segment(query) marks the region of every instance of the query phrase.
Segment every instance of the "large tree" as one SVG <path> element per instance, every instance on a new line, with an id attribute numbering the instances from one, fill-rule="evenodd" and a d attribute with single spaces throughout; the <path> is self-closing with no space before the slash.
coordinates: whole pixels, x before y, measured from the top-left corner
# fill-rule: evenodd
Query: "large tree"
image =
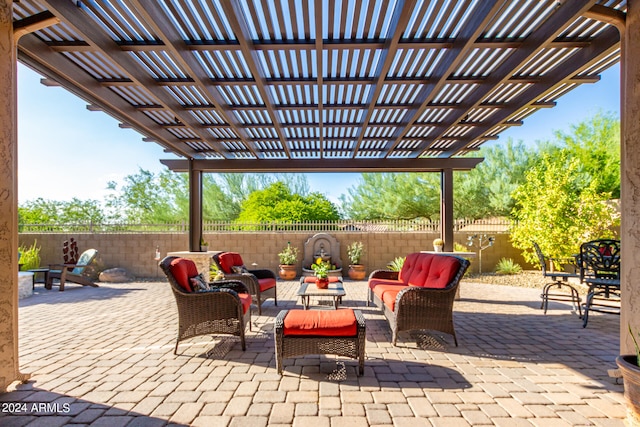
<path id="1" fill-rule="evenodd" d="M 56 201 L 40 198 L 26 202 L 18 208 L 19 224 L 83 224 L 92 223 L 96 224 L 104 222 L 105 216 L 99 201 L 95 200 L 82 200 L 75 198 L 69 201 Z"/>
<path id="2" fill-rule="evenodd" d="M 572 126 L 569 133 L 558 131 L 555 134 L 557 145 L 568 150 L 571 157 L 576 158 L 579 162 L 581 171 L 586 173 L 593 179 L 597 179 L 597 186 L 595 190 L 599 193 L 610 192 L 613 199 L 618 199 L 620 195 L 620 120 L 611 113 L 598 113 L 592 118 Z"/>
<path id="3" fill-rule="evenodd" d="M 262 190 L 254 191 L 242 204 L 238 221 L 246 223 L 281 221 L 282 222 L 322 221 L 339 220 L 339 215 L 336 206 L 319 193 L 311 193 L 306 196 L 293 193 L 285 183 L 277 182 Z"/>
<path id="4" fill-rule="evenodd" d="M 482 149 L 478 155 L 486 159 L 474 169 L 467 172 L 454 172 L 454 213 L 457 218 L 475 219 L 490 216 L 504 216 L 509 214 L 513 206 L 512 193 L 523 180 L 524 172 L 530 167 L 536 152 L 527 148 L 523 142 L 513 143 L 510 139 L 505 146 L 496 146 Z M 347 217 L 354 219 L 408 219 L 425 218 L 437 221 L 440 215 L 440 173 L 364 173 L 360 183 L 353 188 L 348 189 L 348 196 L 342 196 L 343 209 Z"/>

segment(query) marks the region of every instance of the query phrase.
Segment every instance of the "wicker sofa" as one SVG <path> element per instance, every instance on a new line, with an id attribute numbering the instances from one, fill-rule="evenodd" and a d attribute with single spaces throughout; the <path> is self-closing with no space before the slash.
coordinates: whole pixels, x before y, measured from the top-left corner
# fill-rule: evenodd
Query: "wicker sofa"
<path id="1" fill-rule="evenodd" d="M 452 255 L 425 253 L 410 253 L 406 258 L 401 271 L 377 270 L 370 274 L 368 282 L 368 305 L 372 302 L 382 310 L 390 325 L 392 332 L 392 343 L 396 345 L 398 332 L 416 330 L 433 330 L 451 334 L 457 347 L 458 346 L 453 321 L 453 304 L 459 282 L 470 264 L 468 260 Z"/>

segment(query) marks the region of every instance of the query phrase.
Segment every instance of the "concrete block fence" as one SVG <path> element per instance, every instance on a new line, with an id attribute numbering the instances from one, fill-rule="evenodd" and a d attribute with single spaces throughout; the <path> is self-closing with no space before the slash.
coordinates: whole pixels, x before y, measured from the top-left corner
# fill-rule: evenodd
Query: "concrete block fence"
<path id="1" fill-rule="evenodd" d="M 35 240 L 40 248 L 41 266 L 62 262 L 62 243 L 72 237 L 77 241 L 80 252 L 90 248 L 95 248 L 99 251 L 96 268 L 100 271 L 115 267 L 125 268 L 133 277 L 148 278 L 163 276 L 154 257 L 158 247 L 162 257 L 171 252 L 188 250 L 188 235 L 184 233 L 143 233 L 139 234 L 127 233 L 74 233 L 66 234 L 36 233 L 20 233 L 19 238 L 20 245 L 30 246 Z M 248 268 L 265 268 L 278 271 L 278 254 L 289 242 L 299 250 L 298 274 L 301 274 L 304 242 L 316 232 L 304 232 L 254 232 L 248 233 L 226 232 L 205 234 L 204 239 L 209 241 L 209 251 L 235 251 L 240 253 Z M 433 250 L 432 241 L 438 236 L 434 233 L 384 232 L 340 232 L 330 233 L 340 241 L 340 256 L 345 269 L 348 267 L 347 246 L 354 241 L 363 241 L 365 250 L 362 262 L 366 267 L 368 273 L 376 269 L 385 269 L 386 265 L 397 257 L 416 251 Z M 497 234 L 486 233 L 495 237 L 494 245 L 482 251 L 482 272 L 492 272 L 501 258 L 511 258 L 525 269 L 535 268 L 524 261 L 519 250 L 512 247 L 508 234 Z M 469 233 L 458 232 L 455 236 L 455 242 L 466 245 Z M 478 272 L 479 258 L 471 258 L 471 272 Z"/>

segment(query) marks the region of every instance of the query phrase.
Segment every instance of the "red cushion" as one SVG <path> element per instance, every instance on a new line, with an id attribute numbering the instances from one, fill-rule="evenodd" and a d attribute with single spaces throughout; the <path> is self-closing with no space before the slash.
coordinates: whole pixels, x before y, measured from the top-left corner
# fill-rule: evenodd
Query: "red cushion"
<path id="1" fill-rule="evenodd" d="M 284 335 L 339 336 L 357 336 L 357 326 L 355 316 L 352 309 L 341 309 L 339 310 L 290 310 L 284 320 Z"/>
<path id="2" fill-rule="evenodd" d="M 307 276 L 305 277 L 304 278 L 304 283 L 315 283 L 316 281 L 316 277 L 314 276 Z M 329 283 L 333 283 L 340 282 L 341 280 L 341 278 L 337 276 L 329 276 L 328 279 L 329 279 Z"/>
<path id="3" fill-rule="evenodd" d="M 262 292 L 266 290 L 270 289 L 276 286 L 276 279 L 274 278 L 261 278 L 263 279 L 258 279 L 260 290 Z"/>
<path id="4" fill-rule="evenodd" d="M 243 314 L 245 314 L 250 307 L 252 302 L 252 298 L 250 294 L 243 293 L 239 293 L 238 296 L 240 299 L 243 309 Z"/>
<path id="5" fill-rule="evenodd" d="M 431 268 L 429 270 L 427 279 L 424 283 L 423 286 L 428 288 L 441 289 L 445 288 L 452 280 L 459 269 L 460 265 L 458 259 L 450 256 L 442 255 L 434 255 L 434 258 L 431 264 Z"/>
<path id="6" fill-rule="evenodd" d="M 182 287 L 185 292 L 193 292 L 189 279 L 198 275 L 198 272 L 195 264 L 192 260 L 184 258 L 176 258 L 171 261 L 169 268 L 170 272 L 180 287 Z"/>
<path id="7" fill-rule="evenodd" d="M 229 274 L 233 274 L 232 267 L 235 266 L 243 266 L 244 264 L 242 259 L 239 253 L 233 252 L 224 252 L 218 256 L 218 260 L 221 267 L 224 273 Z"/>
<path id="8" fill-rule="evenodd" d="M 410 286 L 416 286 L 440 289 L 445 288 L 450 282 L 459 268 L 459 262 L 457 258 L 445 255 L 422 253 L 412 253 L 407 256 L 399 275 L 399 280 Z"/>
<path id="9" fill-rule="evenodd" d="M 399 292 L 407 287 L 407 285 L 401 284 L 379 284 L 373 289 L 373 293 L 382 301 L 393 311 L 395 304 L 395 299 L 398 293 Z"/>
<path id="10" fill-rule="evenodd" d="M 397 285 L 406 286 L 406 284 L 398 280 L 392 279 L 371 278 L 368 282 L 369 288 L 374 289 L 376 286 L 381 285 Z"/>

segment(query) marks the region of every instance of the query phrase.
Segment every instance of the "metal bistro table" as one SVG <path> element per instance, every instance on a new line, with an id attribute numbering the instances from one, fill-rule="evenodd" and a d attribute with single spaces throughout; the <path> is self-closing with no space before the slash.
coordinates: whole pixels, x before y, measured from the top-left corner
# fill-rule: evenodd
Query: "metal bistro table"
<path id="1" fill-rule="evenodd" d="M 341 280 L 334 281 L 329 283 L 328 288 L 324 289 L 318 289 L 314 282 L 306 282 L 302 279 L 299 291 L 298 289 L 297 295 L 301 297 L 303 306 L 306 311 L 309 307 L 311 297 L 324 297 L 333 299 L 333 304 L 335 309 L 338 309 L 338 306 L 342 299 L 346 294 Z"/>

